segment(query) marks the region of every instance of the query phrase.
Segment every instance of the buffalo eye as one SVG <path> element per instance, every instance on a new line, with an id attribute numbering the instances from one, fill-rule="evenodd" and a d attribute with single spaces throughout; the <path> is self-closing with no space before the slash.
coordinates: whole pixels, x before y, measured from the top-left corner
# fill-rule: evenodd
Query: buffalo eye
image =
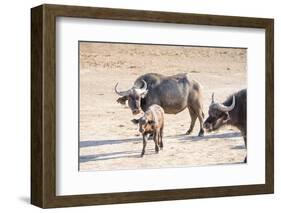
<path id="1" fill-rule="evenodd" d="M 226 112 L 225 111 L 223 117 L 224 115 L 224 120 L 228 120 L 230 118 L 228 113 Z"/>

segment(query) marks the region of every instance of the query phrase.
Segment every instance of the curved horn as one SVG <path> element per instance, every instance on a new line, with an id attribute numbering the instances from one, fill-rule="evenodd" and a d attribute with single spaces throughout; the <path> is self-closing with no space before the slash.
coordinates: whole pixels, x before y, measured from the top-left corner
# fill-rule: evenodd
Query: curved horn
<path id="1" fill-rule="evenodd" d="M 140 94 L 142 94 L 146 92 L 147 90 L 147 85 L 146 81 L 142 80 L 143 84 L 143 87 L 139 89 L 136 89 L 136 91 Z"/>
<path id="2" fill-rule="evenodd" d="M 126 91 L 119 91 L 117 90 L 118 82 L 115 86 L 115 92 L 120 96 L 128 96 L 130 94 L 131 90 L 132 89 L 130 89 Z"/>
<path id="3" fill-rule="evenodd" d="M 232 102 L 231 106 L 226 106 L 222 104 L 218 104 L 218 108 L 219 110 L 224 112 L 228 112 L 234 109 L 235 105 L 235 97 L 233 94 Z"/>
<path id="4" fill-rule="evenodd" d="M 147 90 L 147 85 L 146 81 L 142 80 L 142 81 L 144 84 L 144 86 L 140 89 Z"/>
<path id="5" fill-rule="evenodd" d="M 214 91 L 212 94 L 212 102 L 211 102 L 213 105 L 214 101 Z"/>

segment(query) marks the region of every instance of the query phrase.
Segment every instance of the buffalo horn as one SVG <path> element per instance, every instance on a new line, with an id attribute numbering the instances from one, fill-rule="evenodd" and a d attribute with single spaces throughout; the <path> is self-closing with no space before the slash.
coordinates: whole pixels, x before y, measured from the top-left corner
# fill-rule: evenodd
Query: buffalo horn
<path id="1" fill-rule="evenodd" d="M 131 90 L 132 89 L 130 89 L 126 91 L 119 91 L 117 90 L 118 82 L 115 86 L 115 92 L 120 96 L 128 96 L 130 94 Z"/>
<path id="2" fill-rule="evenodd" d="M 147 83 L 143 80 L 142 79 L 143 85 L 143 87 L 139 89 L 136 89 L 136 90 L 140 95 L 146 92 L 147 90 Z"/>
<path id="3" fill-rule="evenodd" d="M 228 112 L 234 109 L 235 105 L 235 96 L 233 96 L 232 102 L 231 106 L 226 106 L 222 104 L 218 104 L 218 108 L 219 110 L 224 112 Z"/>

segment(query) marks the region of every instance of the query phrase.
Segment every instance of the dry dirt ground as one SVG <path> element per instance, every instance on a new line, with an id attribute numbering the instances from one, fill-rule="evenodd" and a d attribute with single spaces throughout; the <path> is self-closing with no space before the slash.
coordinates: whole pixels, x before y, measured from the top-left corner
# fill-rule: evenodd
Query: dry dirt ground
<path id="1" fill-rule="evenodd" d="M 222 101 L 231 93 L 246 87 L 246 53 L 246 49 L 219 48 L 149 45 L 117 44 L 80 42 L 80 154 L 79 159 L 81 171 L 158 168 L 169 167 L 183 167 L 230 164 L 243 162 L 246 152 L 243 140 L 238 130 L 229 126 L 212 133 L 205 133 L 205 137 L 198 137 L 199 123 L 197 119 L 194 131 L 189 135 L 184 134 L 189 127 L 190 121 L 188 109 L 176 115 L 165 114 L 164 141 L 164 149 L 155 155 L 154 144 L 152 140 L 148 143 L 145 156 L 141 159 L 142 139 L 135 126 L 130 120 L 134 118 L 129 108 L 116 102 L 117 96 L 114 91 L 115 84 L 119 82 L 119 89 L 125 89 L 130 88 L 137 77 L 148 72 L 154 72 L 169 75 L 186 72 L 191 78 L 200 82 L 204 89 L 204 107 L 205 119 L 208 114 L 208 109 L 211 99 L 211 93 L 215 92 L 216 101 Z"/>

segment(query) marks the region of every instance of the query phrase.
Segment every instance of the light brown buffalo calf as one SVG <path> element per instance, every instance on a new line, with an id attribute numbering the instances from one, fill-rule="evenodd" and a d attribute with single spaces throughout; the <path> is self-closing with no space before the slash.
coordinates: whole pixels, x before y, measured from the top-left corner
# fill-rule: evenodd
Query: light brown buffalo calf
<path id="1" fill-rule="evenodd" d="M 139 125 L 139 132 L 142 133 L 143 139 L 143 148 L 141 154 L 142 158 L 145 152 L 145 149 L 147 142 L 149 136 L 152 135 L 155 143 L 155 152 L 158 153 L 159 151 L 159 146 L 162 150 L 163 148 L 163 143 L 162 138 L 163 138 L 164 118 L 164 110 L 159 105 L 153 104 L 155 105 L 151 105 L 141 118 L 137 119 L 133 119 L 132 122 Z"/>

